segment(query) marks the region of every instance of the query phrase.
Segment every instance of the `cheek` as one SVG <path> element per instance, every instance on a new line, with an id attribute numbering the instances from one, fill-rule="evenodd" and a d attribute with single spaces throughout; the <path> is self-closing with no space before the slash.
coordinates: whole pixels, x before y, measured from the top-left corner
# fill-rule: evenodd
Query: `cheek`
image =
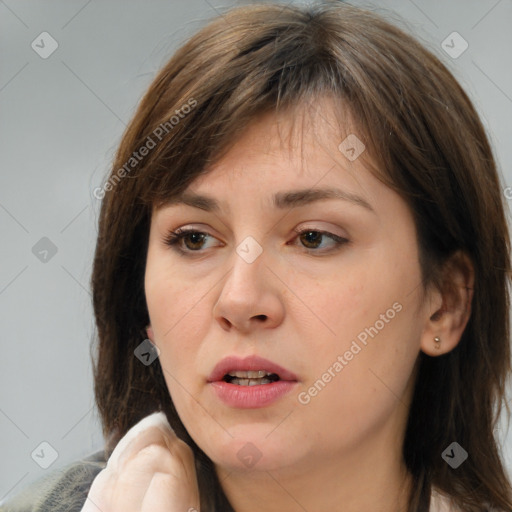
<path id="1" fill-rule="evenodd" d="M 333 443 L 340 449 L 349 449 L 391 424 L 399 424 L 399 417 L 404 421 L 408 411 L 406 394 L 412 384 L 412 373 L 419 349 L 414 340 L 418 339 L 419 333 L 410 311 L 402 309 L 376 334 L 370 330 L 362 330 L 367 336 L 366 345 L 356 337 L 340 338 L 338 344 L 318 354 L 318 350 L 309 352 L 309 362 L 310 370 L 308 382 L 304 384 L 300 408 L 294 415 L 294 419 L 307 424 L 310 437 L 314 438 L 327 454 L 331 454 Z"/>
<path id="2" fill-rule="evenodd" d="M 332 446 L 333 439 L 337 440 L 335 444 L 340 447 L 349 447 L 389 424 L 390 418 L 406 415 L 408 410 L 406 393 L 412 383 L 411 376 L 418 352 L 413 343 L 407 343 L 407 320 L 399 319 L 403 310 L 378 334 L 373 337 L 369 336 L 366 345 L 355 338 L 349 361 L 345 351 L 351 344 L 350 339 L 341 350 L 334 350 L 320 361 L 312 362 L 310 353 L 311 366 L 315 364 L 316 370 L 304 387 L 305 394 L 301 395 L 302 407 L 295 416 L 308 423 L 308 430 L 312 436 L 317 436 L 321 444 L 325 444 L 327 449 Z"/>
<path id="3" fill-rule="evenodd" d="M 201 283 L 192 284 L 182 273 L 178 272 L 176 265 L 172 265 L 170 257 L 163 251 L 150 247 L 146 266 L 145 279 L 145 293 L 149 314 L 155 333 L 159 334 L 158 338 L 163 341 L 162 336 L 173 330 L 182 328 L 188 311 L 192 310 L 195 304 L 199 302 L 201 295 Z"/>
<path id="4" fill-rule="evenodd" d="M 151 323 L 157 344 L 160 351 L 160 359 L 162 367 L 173 375 L 182 379 L 181 372 L 185 377 L 191 373 L 184 371 L 189 367 L 207 328 L 207 299 L 205 295 L 207 289 L 199 283 L 191 284 L 162 265 L 152 265 L 149 258 L 145 280 L 146 299 Z"/>
<path id="5" fill-rule="evenodd" d="M 403 401 L 419 351 L 421 323 L 415 311 L 421 298 L 419 291 L 420 275 L 417 266 L 387 255 L 383 250 L 371 265 L 354 265 L 346 279 L 340 279 L 325 288 L 324 298 L 319 296 L 316 303 L 330 329 L 323 328 L 323 336 L 304 338 L 305 344 L 301 359 L 308 361 L 305 371 L 308 377 L 303 388 L 302 402 L 319 433 L 325 428 L 325 422 L 340 427 L 344 434 L 355 437 L 360 429 L 369 428 L 383 420 Z"/>
<path id="6" fill-rule="evenodd" d="M 196 403 L 193 397 L 197 395 L 200 390 L 197 369 L 197 363 L 203 340 L 206 336 L 206 327 L 204 305 L 190 300 L 182 300 L 180 305 L 176 300 L 166 300 L 165 295 L 158 304 L 154 319 L 155 337 L 160 350 L 159 360 L 169 394 L 181 418 L 187 423 L 187 417 L 190 422 L 199 411 L 195 408 Z"/>
<path id="7" fill-rule="evenodd" d="M 351 340 L 355 338 L 378 319 L 380 314 L 391 308 L 398 295 L 389 279 L 389 274 L 381 271 L 377 265 L 367 261 L 363 264 L 359 262 L 341 270 L 339 276 L 310 283 L 310 286 L 304 286 L 304 277 L 290 284 L 290 289 L 295 292 L 287 304 L 287 315 L 296 329 L 303 345 L 315 359 L 322 359 L 326 356 L 341 354 L 350 347 Z"/>

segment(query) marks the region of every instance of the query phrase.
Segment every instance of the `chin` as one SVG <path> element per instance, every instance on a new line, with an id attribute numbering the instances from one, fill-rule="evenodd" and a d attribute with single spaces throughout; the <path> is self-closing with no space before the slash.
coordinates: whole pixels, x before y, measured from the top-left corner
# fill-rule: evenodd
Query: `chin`
<path id="1" fill-rule="evenodd" d="M 263 425 L 258 428 L 237 428 L 237 433 L 231 437 L 227 434 L 220 439 L 216 437 L 213 444 L 201 448 L 215 464 L 228 471 L 248 472 L 259 471 L 274 471 L 298 462 L 300 455 L 295 447 L 286 443 L 286 439 L 275 433 L 268 435 L 270 431 L 267 425 Z M 207 440 L 211 443 L 213 438 Z"/>

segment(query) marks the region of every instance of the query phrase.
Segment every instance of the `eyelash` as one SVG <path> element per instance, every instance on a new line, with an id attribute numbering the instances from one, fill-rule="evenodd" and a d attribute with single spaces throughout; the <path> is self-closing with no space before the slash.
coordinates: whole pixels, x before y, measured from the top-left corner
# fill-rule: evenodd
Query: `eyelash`
<path id="1" fill-rule="evenodd" d="M 169 246 L 184 256 L 194 253 L 200 253 L 202 250 L 190 250 L 179 247 L 179 243 L 187 236 L 191 234 L 195 234 L 206 235 L 207 238 L 210 234 L 193 229 L 178 229 L 170 232 L 164 237 L 164 243 Z M 313 249 L 305 248 L 306 252 L 318 252 L 322 253 L 334 251 L 349 243 L 349 240 L 329 232 L 316 229 L 305 229 L 301 230 L 294 230 L 298 237 L 299 236 L 305 233 L 318 233 L 332 239 L 335 243 L 335 247 L 326 251 L 322 251 L 317 249 Z"/>

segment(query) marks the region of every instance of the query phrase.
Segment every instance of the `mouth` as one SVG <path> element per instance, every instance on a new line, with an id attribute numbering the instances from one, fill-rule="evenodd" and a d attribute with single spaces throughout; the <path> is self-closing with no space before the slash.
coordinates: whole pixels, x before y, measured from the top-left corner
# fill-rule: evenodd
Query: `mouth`
<path id="1" fill-rule="evenodd" d="M 207 380 L 209 387 L 217 398 L 227 406 L 238 409 L 252 409 L 270 406 L 291 392 L 298 384 L 297 376 L 288 370 L 279 365 L 261 357 L 253 355 L 243 359 L 233 356 L 226 357 L 217 364 Z"/>
<path id="2" fill-rule="evenodd" d="M 279 375 L 275 373 L 271 373 L 264 370 L 260 370 L 256 371 L 233 371 L 225 375 L 222 380 L 228 383 L 241 386 L 251 386 L 269 384 L 279 381 L 280 379 Z"/>
<path id="3" fill-rule="evenodd" d="M 298 381 L 297 376 L 290 371 L 271 361 L 256 355 L 252 355 L 242 359 L 236 356 L 229 356 L 219 361 L 207 379 L 209 383 L 214 382 L 225 382 L 236 385 L 243 386 L 250 386 L 271 384 L 277 381 Z"/>

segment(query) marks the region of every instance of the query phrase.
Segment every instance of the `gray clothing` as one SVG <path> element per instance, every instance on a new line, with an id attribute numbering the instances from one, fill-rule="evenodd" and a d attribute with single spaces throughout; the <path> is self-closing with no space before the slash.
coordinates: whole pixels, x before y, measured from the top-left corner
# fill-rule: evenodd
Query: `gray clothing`
<path id="1" fill-rule="evenodd" d="M 17 494 L 0 502 L 0 512 L 80 512 L 84 504 L 93 481 L 96 476 L 106 465 L 105 452 L 101 450 L 56 470 L 23 487 Z"/>

